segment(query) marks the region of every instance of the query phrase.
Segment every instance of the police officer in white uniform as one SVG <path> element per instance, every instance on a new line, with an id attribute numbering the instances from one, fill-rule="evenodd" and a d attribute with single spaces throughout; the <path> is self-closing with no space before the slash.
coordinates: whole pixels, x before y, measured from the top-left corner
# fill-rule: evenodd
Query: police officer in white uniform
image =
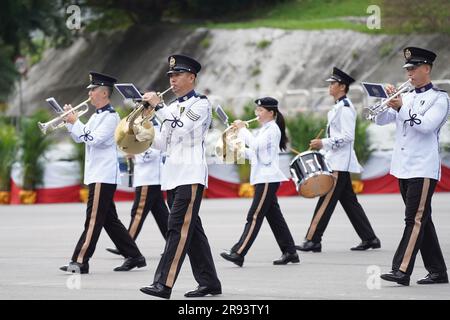
<path id="1" fill-rule="evenodd" d="M 161 188 L 160 176 L 163 157 L 160 150 L 151 147 L 143 153 L 134 156 L 134 163 L 133 186 L 135 189 L 135 196 L 133 205 L 131 211 L 131 220 L 129 225 L 128 232 L 135 242 L 150 210 L 164 239 L 166 238 L 169 211 L 165 202 Z M 154 118 L 152 120 L 154 129 L 159 131 L 160 127 L 158 121 Z M 116 248 L 107 248 L 107 251 L 119 255 L 122 253 Z"/>
<path id="2" fill-rule="evenodd" d="M 404 66 L 414 89 L 400 97 L 393 99 L 388 105 L 389 109 L 376 117 L 376 123 L 382 125 L 394 122 L 396 126 L 396 139 L 393 153 L 390 173 L 399 179 L 400 190 L 405 206 L 405 226 L 402 238 L 393 259 L 391 273 L 381 274 L 382 279 L 404 285 L 409 285 L 417 253 L 420 250 L 425 267 L 429 273 L 416 283 L 422 284 L 449 283 L 446 266 L 431 215 L 432 211 L 431 202 L 436 185 L 440 178 L 441 172 L 439 149 L 439 134 L 449 115 L 449 98 L 446 92 L 433 86 L 430 75 L 436 54 L 428 50 L 415 47 L 404 48 L 404 55 L 406 62 Z M 391 94 L 396 90 L 391 86 L 387 86 L 387 92 Z"/>
<path id="3" fill-rule="evenodd" d="M 237 120 L 233 125 L 239 130 L 239 137 L 243 139 L 248 147 L 245 151 L 245 156 L 250 160 L 251 166 L 250 183 L 256 188 L 252 204 L 248 213 L 244 230 L 239 240 L 230 251 L 221 253 L 223 258 L 242 267 L 246 255 L 255 240 L 265 217 L 268 221 L 282 254 L 280 259 L 273 261 L 274 265 L 284 265 L 288 263 L 300 263 L 293 238 L 279 206 L 276 194 L 281 182 L 288 180 L 279 168 L 279 151 L 285 149 L 287 141 L 284 118 L 278 107 L 278 101 L 270 96 L 255 100 L 257 105 L 255 113 L 262 127 L 256 137 L 245 127 L 245 122 Z"/>
<path id="4" fill-rule="evenodd" d="M 89 273 L 89 260 L 93 254 L 103 226 L 110 238 L 126 258 L 123 265 L 114 269 L 116 271 L 125 271 L 146 266 L 145 259 L 121 222 L 118 218 L 115 205 L 113 199 L 117 184 L 120 183 L 120 176 L 116 144 L 114 138 L 114 131 L 120 119 L 110 103 L 110 98 L 116 79 L 100 73 L 90 72 L 91 83 L 88 87 L 91 104 L 97 109 L 85 125 L 80 121 L 75 113 L 71 113 L 67 118 L 67 128 L 75 142 L 84 143 L 86 147 L 84 183 L 89 186 L 89 193 L 84 230 L 77 244 L 70 264 L 59 268 L 64 271 L 76 273 Z M 64 110 L 71 110 L 71 105 L 66 105 Z"/>
<path id="5" fill-rule="evenodd" d="M 162 189 L 167 190 L 168 202 L 170 209 L 167 238 L 165 249 L 155 274 L 153 284 L 140 288 L 143 293 L 163 298 L 169 299 L 186 254 L 188 254 L 194 276 L 199 285 L 195 290 L 186 293 L 185 297 L 202 297 L 209 294 L 213 295 L 222 294 L 221 284 L 217 275 L 208 240 L 203 229 L 199 215 L 199 211 L 204 189 L 207 185 L 208 176 L 205 152 L 205 138 L 211 122 L 212 108 L 207 98 L 199 95 L 194 90 L 197 74 L 202 66 L 194 59 L 184 55 L 173 55 L 169 57 L 169 69 L 168 74 L 173 91 L 178 98 L 167 107 L 155 92 L 151 92 L 144 95 L 144 100 L 157 110 L 156 115 L 163 122 L 161 132 L 157 132 L 152 147 L 164 151 L 166 155 L 166 159 L 162 169 Z"/>
<path id="6" fill-rule="evenodd" d="M 376 236 L 364 211 L 357 199 L 352 187 L 350 172 L 359 173 L 361 169 L 354 150 L 354 142 L 357 112 L 347 96 L 350 84 L 354 82 L 353 78 L 338 68 L 334 67 L 331 77 L 325 81 L 329 81 L 329 92 L 335 101 L 335 105 L 328 113 L 327 138 L 311 140 L 310 145 L 311 149 L 324 150 L 326 159 L 330 166 L 336 179 L 335 184 L 329 193 L 319 198 L 315 211 L 304 241 L 297 249 L 303 251 L 321 252 L 321 240 L 326 228 L 339 200 L 362 242 L 351 249 L 357 251 L 380 248 L 380 241 Z"/>

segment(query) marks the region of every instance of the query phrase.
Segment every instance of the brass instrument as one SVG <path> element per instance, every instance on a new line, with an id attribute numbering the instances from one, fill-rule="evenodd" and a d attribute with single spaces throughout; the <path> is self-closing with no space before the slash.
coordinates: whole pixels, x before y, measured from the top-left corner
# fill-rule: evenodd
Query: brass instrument
<path id="1" fill-rule="evenodd" d="M 77 116 L 80 117 L 85 114 L 89 110 L 89 106 L 88 103 L 90 102 L 90 98 L 89 98 L 71 109 L 60 114 L 55 118 L 49 121 L 44 123 L 38 122 L 38 125 L 40 129 L 43 134 L 47 134 L 47 133 L 63 127 L 67 124 L 65 119 L 69 114 L 73 112 L 77 112 Z"/>
<path id="2" fill-rule="evenodd" d="M 137 104 L 134 110 L 126 117 L 120 121 L 115 131 L 115 140 L 119 149 L 128 154 L 138 154 L 144 152 L 152 145 L 155 134 L 153 126 L 150 120 L 154 117 L 155 112 L 153 108 L 149 108 L 147 102 L 142 102 Z M 157 95 L 161 98 L 174 87 L 172 86 L 163 92 Z"/>
<path id="3" fill-rule="evenodd" d="M 230 164 L 239 163 L 243 163 L 245 159 L 245 141 L 238 137 L 239 130 L 235 125 L 231 125 L 226 128 L 222 134 L 221 138 L 217 142 L 215 148 L 215 152 L 217 157 L 221 158 L 226 163 Z M 250 123 L 255 121 L 259 119 L 259 116 L 252 119 L 244 122 L 247 127 Z"/>
<path id="4" fill-rule="evenodd" d="M 377 115 L 381 114 L 389 108 L 388 105 L 389 102 L 397 97 L 401 94 L 405 92 L 410 90 L 411 85 L 411 81 L 409 78 L 409 80 L 402 84 L 398 87 L 396 92 L 387 99 L 378 103 L 372 106 L 366 107 L 365 107 L 363 111 L 363 115 L 367 120 L 374 121 Z"/>

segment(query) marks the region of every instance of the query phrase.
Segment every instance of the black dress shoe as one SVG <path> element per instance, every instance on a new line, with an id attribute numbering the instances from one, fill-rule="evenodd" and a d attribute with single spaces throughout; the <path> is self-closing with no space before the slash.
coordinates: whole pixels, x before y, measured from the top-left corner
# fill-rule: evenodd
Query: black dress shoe
<path id="1" fill-rule="evenodd" d="M 120 251 L 116 248 L 107 248 L 106 250 L 111 253 L 115 254 L 116 255 L 122 255 Z"/>
<path id="2" fill-rule="evenodd" d="M 402 285 L 407 286 L 409 286 L 410 282 L 410 276 L 403 272 L 398 270 L 394 271 L 389 272 L 391 273 L 383 274 L 380 277 L 380 278 L 387 281 L 395 282 Z"/>
<path id="3" fill-rule="evenodd" d="M 60 267 L 60 270 L 67 272 L 73 273 L 84 274 L 88 274 L 89 272 L 89 265 L 87 262 L 82 264 L 75 262 L 70 262 L 69 265 L 64 266 Z"/>
<path id="4" fill-rule="evenodd" d="M 146 294 L 162 298 L 169 299 L 170 299 L 172 289 L 159 283 L 154 283 L 154 284 L 140 288 L 140 291 Z"/>
<path id="5" fill-rule="evenodd" d="M 243 267 L 242 266 L 244 262 L 244 257 L 241 255 L 235 252 L 229 252 L 231 253 L 223 252 L 220 255 L 225 259 L 232 262 L 237 265 L 241 267 Z"/>
<path id="6" fill-rule="evenodd" d="M 126 258 L 124 262 L 121 266 L 115 268 L 114 271 L 129 271 L 137 267 L 137 268 L 141 268 L 146 266 L 146 262 L 145 257 L 141 256 L 140 257 L 134 258 Z"/>
<path id="7" fill-rule="evenodd" d="M 379 239 L 377 238 L 373 238 L 375 239 L 363 241 L 358 245 L 355 247 L 353 247 L 349 250 L 356 251 L 363 251 L 371 248 L 373 249 L 377 249 L 381 247 L 381 243 Z"/>
<path id="8" fill-rule="evenodd" d="M 289 263 L 289 262 L 294 263 L 298 263 L 300 262 L 299 257 L 297 253 L 286 253 L 288 252 L 284 253 L 283 254 L 280 258 L 280 259 L 273 261 L 273 264 L 276 265 L 285 265 Z"/>
<path id="9" fill-rule="evenodd" d="M 209 294 L 212 295 L 217 295 L 222 294 L 222 290 L 220 286 L 216 288 L 214 287 L 202 286 L 198 286 L 195 290 L 189 291 L 184 294 L 185 297 L 192 298 L 199 297 L 203 297 Z"/>
<path id="10" fill-rule="evenodd" d="M 442 272 L 444 273 L 429 273 L 428 275 L 421 279 L 417 281 L 417 284 L 432 284 L 449 283 L 447 272 Z"/>
<path id="11" fill-rule="evenodd" d="M 321 252 L 321 244 L 319 241 L 318 243 L 308 240 L 306 240 L 300 245 L 295 246 L 296 250 L 308 252 L 308 251 L 317 252 Z"/>

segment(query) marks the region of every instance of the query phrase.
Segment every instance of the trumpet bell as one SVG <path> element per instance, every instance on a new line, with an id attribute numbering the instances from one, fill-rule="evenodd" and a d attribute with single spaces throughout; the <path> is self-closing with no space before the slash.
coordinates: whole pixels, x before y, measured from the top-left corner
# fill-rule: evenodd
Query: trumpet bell
<path id="1" fill-rule="evenodd" d="M 373 111 L 372 113 L 372 109 L 368 107 L 367 107 L 363 108 L 363 109 L 361 113 L 362 117 L 367 120 L 372 121 L 374 118 L 375 117 Z"/>
<path id="2" fill-rule="evenodd" d="M 154 127 L 151 122 L 147 122 L 143 125 L 138 126 L 134 125 L 132 130 L 130 132 L 129 124 L 126 117 L 120 121 L 120 122 L 115 131 L 115 140 L 119 149 L 124 152 L 130 154 L 137 154 L 145 152 L 152 145 L 155 135 Z"/>
<path id="3" fill-rule="evenodd" d="M 45 135 L 47 132 L 48 128 L 48 124 L 46 123 L 38 122 L 38 126 L 42 133 L 43 134 Z"/>

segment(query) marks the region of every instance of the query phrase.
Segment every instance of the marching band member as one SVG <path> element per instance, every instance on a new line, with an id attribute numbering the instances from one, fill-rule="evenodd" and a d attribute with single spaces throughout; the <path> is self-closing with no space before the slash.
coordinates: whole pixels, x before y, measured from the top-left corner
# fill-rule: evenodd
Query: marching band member
<path id="1" fill-rule="evenodd" d="M 257 105 L 255 112 L 262 127 L 255 138 L 245 127 L 245 122 L 237 120 L 233 125 L 240 129 L 239 136 L 244 139 L 247 146 L 245 153 L 246 158 L 250 159 L 251 167 L 250 183 L 255 186 L 255 192 L 252 204 L 248 213 L 244 230 L 239 240 L 232 248 L 229 253 L 225 252 L 220 254 L 223 258 L 242 267 L 246 255 L 257 236 L 263 221 L 266 217 L 282 253 L 281 259 L 272 262 L 276 265 L 284 265 L 290 262 L 299 263 L 299 258 L 296 252 L 294 240 L 280 209 L 276 194 L 281 182 L 288 180 L 281 171 L 279 167 L 279 151 L 285 149 L 287 140 L 284 119 L 278 108 L 278 101 L 270 96 L 254 101 Z"/>
<path id="2" fill-rule="evenodd" d="M 448 278 L 446 266 L 431 215 L 432 211 L 431 202 L 436 185 L 441 175 L 441 168 L 439 150 L 439 134 L 449 115 L 449 98 L 446 92 L 433 86 L 430 75 L 436 54 L 428 50 L 415 47 L 404 48 L 405 66 L 411 84 L 416 88 L 400 97 L 395 98 L 387 104 L 390 108 L 376 117 L 376 124 L 383 125 L 394 122 L 396 126 L 396 138 L 393 153 L 390 173 L 398 178 L 400 190 L 405 206 L 405 226 L 402 238 L 393 259 L 391 273 L 381 274 L 381 279 L 408 286 L 418 251 L 420 250 L 425 267 L 429 273 L 416 283 L 425 284 L 448 283 Z M 387 90 L 389 94 L 394 93 L 394 88 L 388 85 Z"/>
<path id="3" fill-rule="evenodd" d="M 161 182 L 163 190 L 167 190 L 168 202 L 170 210 L 166 246 L 155 274 L 153 284 L 140 288 L 143 293 L 163 298 L 169 299 L 186 254 L 188 254 L 194 276 L 199 285 L 195 290 L 186 293 L 185 297 L 202 297 L 209 294 L 213 295 L 222 294 L 221 284 L 217 275 L 208 240 L 203 229 L 199 215 L 199 211 L 204 189 L 207 185 L 208 176 L 205 152 L 205 138 L 211 122 L 212 108 L 207 98 L 196 93 L 194 89 L 197 75 L 201 68 L 200 63 L 186 55 L 173 55 L 168 58 L 169 66 L 168 74 L 173 91 L 178 98 L 168 106 L 165 106 L 160 97 L 154 92 L 145 93 L 144 98 L 156 111 L 156 115 L 163 122 L 161 131 L 156 133 L 153 147 L 165 151 L 166 159 L 162 169 L 162 175 Z"/>
<path id="4" fill-rule="evenodd" d="M 136 241 L 146 218 L 150 210 L 163 237 L 166 238 L 167 228 L 167 224 L 169 212 L 162 193 L 161 188 L 160 176 L 162 164 L 162 156 L 161 151 L 151 147 L 142 153 L 135 156 L 134 161 L 135 165 L 133 179 L 133 186 L 135 189 L 135 196 L 133 205 L 131 211 L 131 220 L 129 226 L 128 231 L 133 240 Z M 116 248 L 106 248 L 109 252 L 119 255 L 122 253 Z M 156 119 L 152 119 L 154 130 L 159 130 L 159 124 Z"/>
<path id="5" fill-rule="evenodd" d="M 68 129 L 73 140 L 78 143 L 84 143 L 86 149 L 84 182 L 89 188 L 89 193 L 84 230 L 77 244 L 70 264 L 59 268 L 64 271 L 84 274 L 89 272 L 89 260 L 93 254 L 102 228 L 104 228 L 116 246 L 126 258 L 122 266 L 115 268 L 114 271 L 128 271 L 136 267 L 140 268 L 146 266 L 146 262 L 135 243 L 118 217 L 113 199 L 115 191 L 120 179 L 120 175 L 114 133 L 120 119 L 110 103 L 110 99 L 116 79 L 100 73 L 90 72 L 91 83 L 88 87 L 91 104 L 97 109 L 85 125 L 79 120 L 76 113 L 69 114 L 66 119 Z M 65 105 L 65 110 L 71 110 L 71 105 Z"/>
<path id="6" fill-rule="evenodd" d="M 351 172 L 359 173 L 361 169 L 354 150 L 354 142 L 356 119 L 356 110 L 347 95 L 350 86 L 355 80 L 347 74 L 335 67 L 330 78 L 326 80 L 329 84 L 329 94 L 334 97 L 335 103 L 333 109 L 328 112 L 327 138 L 311 140 L 310 147 L 317 150 L 324 149 L 326 152 L 325 157 L 333 171 L 336 181 L 333 187 L 329 193 L 319 198 L 317 205 L 303 244 L 297 247 L 298 250 L 305 251 L 321 252 L 321 239 L 338 202 L 340 202 L 350 221 L 362 242 L 351 250 L 357 251 L 380 248 L 380 241 L 376 236 L 364 211 L 353 190 L 350 176 Z"/>

